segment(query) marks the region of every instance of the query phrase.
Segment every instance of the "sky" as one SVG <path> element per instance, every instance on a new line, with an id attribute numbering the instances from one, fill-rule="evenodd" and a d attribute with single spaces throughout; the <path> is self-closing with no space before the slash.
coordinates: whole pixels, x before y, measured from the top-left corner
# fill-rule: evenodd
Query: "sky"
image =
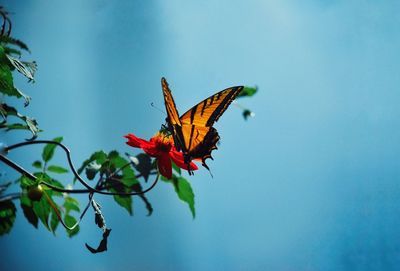
<path id="1" fill-rule="evenodd" d="M 131 132 L 142 138 L 151 138 L 165 121 L 165 114 L 152 107 L 151 103 L 164 111 L 160 80 L 163 75 L 170 84 L 178 109 L 182 113 L 198 102 L 218 91 L 236 85 L 258 86 L 259 91 L 254 98 L 238 100 L 256 113 L 254 118 L 244 121 L 238 108 L 232 105 L 215 125 L 221 136 L 220 148 L 213 152 L 214 160 L 209 162 L 214 178 L 203 168 L 193 176 L 186 175 L 195 192 L 196 218 L 192 219 L 189 208 L 178 199 L 171 185 L 160 183 L 147 195 L 155 210 L 149 218 L 141 201 L 134 198 L 134 216 L 130 216 L 109 197 L 97 196 L 112 232 L 106 253 L 91 255 L 84 247 L 85 242 L 95 245 L 102 233 L 94 226 L 92 213 L 84 218 L 79 235 L 69 239 L 60 227 L 55 237 L 42 227 L 35 229 L 25 219 L 20 208 L 11 233 L 0 238 L 1 270 L 241 270 L 399 270 L 400 266 L 400 156 L 400 90 L 400 32 L 399 1 L 269 1 L 261 0 L 181 1 L 177 0 L 161 1 L 63 1 L 28 0 L 24 1 L 3 1 L 3 5 L 12 13 L 13 35 L 27 43 L 33 53 L 26 58 L 36 60 L 39 67 L 34 85 L 17 76 L 16 85 L 32 97 L 31 105 L 22 111 L 36 118 L 44 131 L 39 138 L 50 139 L 62 135 L 65 143 L 71 150 L 74 163 L 78 165 L 98 149 L 136 152 L 126 145 L 123 135 Z M 41 147 L 27 147 L 10 153 L 9 157 L 27 167 L 41 155 Z M 24 131 L 0 135 L 8 145 L 22 141 L 28 136 Z M 19 175 L 2 167 L 11 179 Z M 55 159 L 61 163 L 67 162 L 60 152 Z"/>

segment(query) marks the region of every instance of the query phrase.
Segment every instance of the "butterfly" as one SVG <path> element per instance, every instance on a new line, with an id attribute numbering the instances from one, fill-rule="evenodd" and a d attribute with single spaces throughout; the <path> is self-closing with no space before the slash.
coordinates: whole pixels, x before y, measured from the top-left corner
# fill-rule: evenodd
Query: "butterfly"
<path id="1" fill-rule="evenodd" d="M 201 160 L 203 165 L 206 169 L 210 170 L 204 160 L 210 158 L 213 160 L 211 153 L 214 149 L 217 149 L 217 144 L 220 138 L 217 131 L 213 126 L 214 124 L 226 110 L 231 103 L 242 90 L 243 86 L 230 87 L 215 94 L 195 105 L 181 116 L 179 116 L 170 88 L 165 78 L 161 78 L 161 82 L 167 114 L 166 123 L 167 121 L 167 129 L 173 138 L 175 146 L 178 151 L 182 151 L 184 158 L 185 164 L 187 164 L 189 169 L 189 174 L 192 174 L 189 165 L 192 160 Z"/>

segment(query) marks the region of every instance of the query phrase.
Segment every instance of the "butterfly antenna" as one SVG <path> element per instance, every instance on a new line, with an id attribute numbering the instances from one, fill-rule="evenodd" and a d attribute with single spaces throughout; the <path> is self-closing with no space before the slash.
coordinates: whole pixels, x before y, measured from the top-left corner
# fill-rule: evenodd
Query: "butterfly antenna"
<path id="1" fill-rule="evenodd" d="M 158 110 L 160 112 L 165 115 L 167 115 L 166 112 L 165 112 L 161 109 L 156 106 L 155 106 L 153 102 L 152 101 L 150 105 L 154 108 Z"/>

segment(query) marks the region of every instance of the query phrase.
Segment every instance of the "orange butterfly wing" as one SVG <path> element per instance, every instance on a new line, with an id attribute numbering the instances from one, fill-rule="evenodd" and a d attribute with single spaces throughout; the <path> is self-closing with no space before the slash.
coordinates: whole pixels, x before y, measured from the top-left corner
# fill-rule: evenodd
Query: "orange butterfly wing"
<path id="1" fill-rule="evenodd" d="M 220 138 L 216 129 L 212 127 L 244 87 L 241 86 L 228 88 L 213 95 L 194 106 L 180 117 L 177 111 L 172 95 L 165 78 L 162 78 L 162 83 L 163 91 L 167 113 L 167 122 L 174 139 L 175 144 L 178 150 L 181 149 L 187 163 L 194 159 L 201 159 L 203 166 L 209 169 L 205 162 L 207 158 L 212 158 L 211 154 L 212 150 L 217 149 L 216 145 Z"/>

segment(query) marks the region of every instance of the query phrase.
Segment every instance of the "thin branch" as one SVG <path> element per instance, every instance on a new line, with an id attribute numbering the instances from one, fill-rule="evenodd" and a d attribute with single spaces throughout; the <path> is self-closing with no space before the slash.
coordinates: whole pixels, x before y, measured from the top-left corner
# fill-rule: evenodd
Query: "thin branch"
<path id="1" fill-rule="evenodd" d="M 110 174 L 109 178 L 110 178 L 116 175 L 120 172 L 127 167 L 131 165 L 131 162 L 128 162 L 128 163 L 124 165 L 114 172 Z"/>
<path id="2" fill-rule="evenodd" d="M 14 193 L 6 195 L 0 197 L 0 202 L 9 201 L 7 200 L 12 200 L 20 198 L 22 194 L 20 193 Z"/>
<path id="3" fill-rule="evenodd" d="M 74 229 L 79 225 L 86 213 L 89 208 L 92 201 L 93 193 L 90 193 L 89 196 L 89 200 L 84 210 L 81 214 L 78 221 L 72 226 L 71 227 L 67 226 L 65 222 L 63 220 L 60 213 L 55 205 L 53 201 L 44 190 L 44 193 L 48 202 L 55 212 L 59 220 L 65 229 L 69 230 L 73 230 Z"/>
<path id="4" fill-rule="evenodd" d="M 42 181 L 40 182 L 45 185 L 55 190 L 56 191 L 70 193 L 88 193 L 88 192 L 101 194 L 106 195 L 117 195 L 124 196 L 141 195 L 146 193 L 153 189 L 157 183 L 159 178 L 158 174 L 153 184 L 148 188 L 142 191 L 138 192 L 128 192 L 130 193 L 122 192 L 108 192 L 96 189 L 90 186 L 77 172 L 72 162 L 70 151 L 66 146 L 61 143 L 55 141 L 47 140 L 37 140 L 35 141 L 31 141 L 23 142 L 12 145 L 5 148 L 6 153 L 11 150 L 28 145 L 37 144 L 53 144 L 57 145 L 63 149 L 66 154 L 69 165 L 73 173 L 78 180 L 87 190 L 77 190 L 63 189 L 52 185 Z M 0 160 L 19 172 L 23 174 L 29 178 L 36 181 L 38 179 L 30 173 L 14 162 L 5 157 L 4 155 L 0 154 Z"/>
<path id="5" fill-rule="evenodd" d="M 29 172 L 23 168 L 19 165 L 7 158 L 5 155 L 1 154 L 0 155 L 0 161 L 4 162 L 4 163 L 12 168 L 17 171 L 24 175 L 30 179 L 34 181 L 36 181 L 37 178 Z"/>

